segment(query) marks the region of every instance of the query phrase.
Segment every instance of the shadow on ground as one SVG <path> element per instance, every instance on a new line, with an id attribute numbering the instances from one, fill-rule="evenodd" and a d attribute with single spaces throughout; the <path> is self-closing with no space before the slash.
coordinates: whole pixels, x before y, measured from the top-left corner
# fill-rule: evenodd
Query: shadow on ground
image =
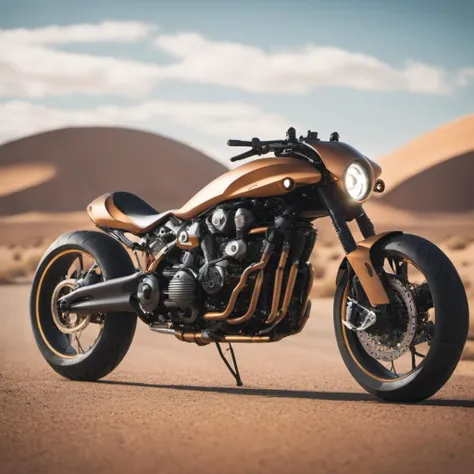
<path id="1" fill-rule="evenodd" d="M 387 404 L 386 402 L 382 402 L 368 394 L 361 393 L 339 392 L 328 392 L 297 390 L 273 389 L 236 388 L 228 387 L 198 386 L 183 385 L 153 384 L 146 383 L 108 380 L 101 380 L 96 383 L 111 385 L 119 385 L 158 389 L 166 389 L 186 391 L 218 393 L 225 394 L 282 398 L 287 398 L 354 402 L 371 402 L 377 404 Z M 474 408 L 474 400 L 438 399 L 430 399 L 413 405 L 432 406 Z"/>

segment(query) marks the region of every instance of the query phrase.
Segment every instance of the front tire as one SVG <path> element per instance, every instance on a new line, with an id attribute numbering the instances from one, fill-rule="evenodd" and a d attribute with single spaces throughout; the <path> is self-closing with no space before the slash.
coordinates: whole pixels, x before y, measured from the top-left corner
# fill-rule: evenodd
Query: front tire
<path id="1" fill-rule="evenodd" d="M 100 315 L 101 328 L 98 338 L 90 348 L 81 351 L 72 347 L 73 334 L 63 334 L 54 319 L 51 303 L 55 291 L 60 283 L 65 281 L 68 270 L 76 259 L 80 259 L 81 266 L 85 255 L 96 262 L 101 274 L 100 278 L 107 280 L 131 274 L 135 271 L 132 262 L 125 249 L 115 240 L 103 233 L 88 231 L 76 231 L 59 237 L 48 249 L 42 259 L 35 274 L 30 299 L 30 313 L 32 327 L 36 342 L 41 353 L 50 366 L 59 374 L 71 380 L 86 381 L 95 381 L 109 374 L 122 360 L 129 348 L 135 332 L 137 316 L 131 313 L 119 313 Z"/>
<path id="2" fill-rule="evenodd" d="M 391 402 L 417 402 L 433 396 L 449 379 L 456 367 L 461 355 L 467 336 L 469 321 L 469 311 L 465 290 L 456 269 L 446 255 L 434 244 L 418 236 L 407 234 L 399 234 L 383 239 L 375 250 L 375 260 L 381 261 L 386 258 L 397 259 L 401 262 L 409 262 L 423 275 L 431 293 L 433 308 L 429 311 L 434 311 L 436 319 L 428 353 L 424 357 L 419 365 L 405 373 L 392 373 L 377 360 L 368 354 L 356 333 L 347 328 L 342 322 L 346 315 L 347 303 L 352 284 L 349 280 L 347 272 L 338 284 L 334 301 L 334 323 L 337 343 L 345 364 L 356 381 L 366 390 L 378 398 Z M 413 349 L 417 354 L 415 346 L 413 342 Z M 412 360 L 416 357 L 412 354 Z"/>

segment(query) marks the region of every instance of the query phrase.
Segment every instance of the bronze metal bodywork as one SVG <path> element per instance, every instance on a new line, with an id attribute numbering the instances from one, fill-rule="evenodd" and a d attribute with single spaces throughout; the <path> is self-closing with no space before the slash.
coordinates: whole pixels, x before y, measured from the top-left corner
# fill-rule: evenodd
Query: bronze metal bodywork
<path id="1" fill-rule="evenodd" d="M 393 231 L 376 234 L 358 243 L 356 249 L 345 256 L 359 279 L 362 286 L 371 304 L 374 305 L 388 304 L 390 300 L 384 287 L 373 265 L 372 261 L 371 250 L 381 239 L 393 234 L 401 233 L 398 231 Z"/>
<path id="2" fill-rule="evenodd" d="M 181 208 L 154 215 L 128 215 L 120 210 L 114 203 L 113 193 L 104 194 L 89 204 L 87 210 L 94 223 L 99 226 L 113 228 L 139 235 L 154 229 L 160 222 L 173 215 L 182 220 L 192 219 L 208 209 L 225 201 L 247 197 L 268 197 L 288 194 L 295 188 L 320 182 L 322 175 L 311 163 L 293 158 L 263 158 L 245 164 L 223 174 L 202 189 Z M 363 161 L 367 166 L 373 189 L 376 179 L 381 175 L 381 168 L 348 144 L 337 142 L 309 141 L 308 143 L 319 155 L 339 186 L 343 188 L 343 178 L 347 166 L 354 161 Z M 323 217 L 326 213 L 319 211 L 306 211 L 309 217 Z M 288 189 L 283 186 L 283 181 L 290 177 L 295 186 Z M 182 248 L 192 248 L 195 239 L 187 243 L 177 243 Z M 263 228 L 255 228 L 250 233 L 260 232 Z M 370 193 L 363 202 L 370 198 Z"/>
<path id="3" fill-rule="evenodd" d="M 292 158 L 263 158 L 245 164 L 223 174 L 202 189 L 181 208 L 151 215 L 128 215 L 115 206 L 113 193 L 107 193 L 99 197 L 89 204 L 87 210 L 94 223 L 99 226 L 113 228 L 139 235 L 154 229 L 160 222 L 173 215 L 182 220 L 188 220 L 197 216 L 211 207 L 226 201 L 246 197 L 267 197 L 283 195 L 291 192 L 294 188 L 319 183 L 322 177 L 320 172 L 309 162 Z M 381 175 L 381 167 L 349 145 L 341 142 L 308 141 L 307 144 L 317 152 L 337 183 L 342 189 L 344 173 L 348 165 L 354 161 L 361 161 L 366 163 L 373 189 L 376 179 Z M 319 211 L 306 211 L 309 217 L 323 217 L 326 213 Z M 283 186 L 283 180 L 290 178 L 295 185 L 289 189 Z M 192 248 L 193 242 L 177 244 L 182 248 Z M 257 228 L 249 233 L 259 232 L 261 228 Z M 361 202 L 367 201 L 370 194 Z"/>
<path id="4" fill-rule="evenodd" d="M 122 230 L 134 234 L 141 234 L 152 230 L 158 223 L 171 215 L 170 211 L 163 213 L 150 216 L 130 216 L 123 213 L 115 204 L 113 198 L 113 193 L 107 193 L 100 196 L 90 203 L 87 208 L 87 212 L 94 223 L 98 226 Z"/>
<path id="5" fill-rule="evenodd" d="M 200 191 L 181 208 L 170 212 L 181 220 L 188 220 L 197 216 L 211 207 L 228 200 L 247 197 L 267 197 L 283 195 L 292 191 L 284 188 L 282 183 L 285 178 L 291 178 L 294 182 L 296 187 L 318 183 L 321 179 L 321 173 L 308 162 L 291 158 L 265 158 L 250 162 L 227 172 L 210 183 Z"/>
<path id="6" fill-rule="evenodd" d="M 368 158 L 353 147 L 347 144 L 342 142 L 308 141 L 308 144 L 316 151 L 323 161 L 325 166 L 333 176 L 339 187 L 345 192 L 343 185 L 343 180 L 346 168 L 354 161 L 362 162 L 366 164 L 366 169 L 369 173 L 369 177 L 371 182 L 371 191 L 374 187 L 377 179 L 381 174 L 382 170 L 378 164 Z M 365 202 L 370 198 L 371 194 L 370 192 L 365 199 L 359 202 Z"/>

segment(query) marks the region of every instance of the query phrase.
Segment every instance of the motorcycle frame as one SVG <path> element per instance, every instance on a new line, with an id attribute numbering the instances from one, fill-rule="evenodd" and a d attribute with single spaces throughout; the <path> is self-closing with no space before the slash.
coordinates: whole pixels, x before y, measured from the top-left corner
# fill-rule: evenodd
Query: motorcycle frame
<path id="1" fill-rule="evenodd" d="M 334 181 L 330 176 L 322 161 L 313 155 L 318 153 L 317 146 L 308 147 L 305 152 L 294 153 L 280 156 L 303 156 L 321 172 L 322 178 L 320 182 L 299 189 L 312 204 L 310 209 L 301 210 L 301 214 L 318 218 L 329 216 L 346 255 L 341 263 L 336 282 L 341 278 L 341 274 L 350 267 L 358 278 L 372 306 L 384 305 L 390 302 L 383 283 L 376 269 L 376 248 L 385 238 L 401 232 L 395 231 L 376 234 L 374 227 L 361 204 L 351 201 L 343 190 L 339 179 Z M 155 273 L 169 251 L 178 246 L 176 241 L 172 241 L 154 258 L 149 255 L 147 268 L 128 276 L 83 287 L 62 298 L 60 304 L 67 310 L 79 313 L 122 311 L 140 313 L 140 309 L 133 296 L 141 279 L 146 275 Z M 207 319 L 224 320 L 231 324 L 239 324 L 248 320 L 254 313 L 260 292 L 264 269 L 270 255 L 263 252 L 261 260 L 244 269 L 240 280 L 233 293 L 226 309 L 223 313 L 208 313 L 203 316 Z M 245 285 L 249 275 L 254 272 L 258 272 L 249 307 L 242 316 L 228 319 L 234 308 L 235 302 L 240 292 Z M 285 292 L 283 304 L 279 312 L 272 308 L 272 317 L 266 323 L 277 325 L 284 317 L 293 292 L 299 261 L 291 263 L 288 286 Z M 174 335 L 182 341 L 204 344 L 211 342 L 228 342 L 223 338 L 214 341 L 208 334 L 174 331 Z M 133 250 L 147 250 L 126 238 L 125 232 L 98 226 L 112 237 Z M 271 342 L 276 339 L 263 336 L 232 336 L 232 342 Z M 365 240 L 356 242 L 347 223 L 355 220 Z M 310 278 L 302 310 L 302 317 L 307 309 L 312 282 Z M 280 300 L 280 278 L 276 278 L 273 301 Z M 267 231 L 265 227 L 260 227 L 250 230 L 250 234 Z M 300 324 L 295 332 L 300 332 L 305 324 Z M 309 271 L 312 276 L 312 268 L 309 263 Z M 279 267 L 284 266 L 285 262 L 280 262 Z M 312 156 L 309 155 L 312 147 Z M 375 175 L 379 174 L 378 168 Z M 303 317 L 305 323 L 307 318 Z"/>

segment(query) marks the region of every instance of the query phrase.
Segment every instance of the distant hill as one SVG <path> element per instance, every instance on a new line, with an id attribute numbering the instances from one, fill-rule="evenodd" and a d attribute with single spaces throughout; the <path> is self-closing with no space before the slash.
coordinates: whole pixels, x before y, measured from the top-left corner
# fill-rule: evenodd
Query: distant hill
<path id="1" fill-rule="evenodd" d="M 202 187 L 216 177 L 226 171 L 225 167 L 195 149 L 171 139 L 150 133 L 121 128 L 97 127 L 81 127 L 56 130 L 13 141 L 0 146 L 0 216 L 28 212 L 61 212 L 85 210 L 88 203 L 101 194 L 110 191 L 128 191 L 137 194 L 160 211 L 181 206 Z"/>
<path id="2" fill-rule="evenodd" d="M 470 115 L 440 127 L 418 138 L 392 153 L 377 161 L 382 166 L 383 172 L 382 178 L 386 181 L 387 187 L 379 202 L 403 210 L 416 212 L 457 213 L 474 212 L 474 115 Z"/>

